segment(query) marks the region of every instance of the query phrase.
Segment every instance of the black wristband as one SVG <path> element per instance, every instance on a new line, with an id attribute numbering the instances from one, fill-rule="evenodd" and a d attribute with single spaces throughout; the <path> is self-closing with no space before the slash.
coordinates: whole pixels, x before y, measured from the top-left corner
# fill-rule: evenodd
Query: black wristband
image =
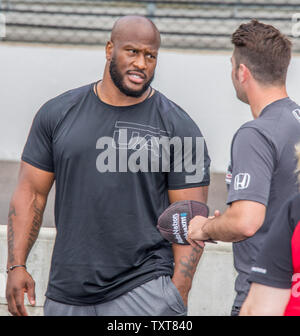
<path id="1" fill-rule="evenodd" d="M 9 267 L 8 267 L 6 271 L 7 273 L 17 267 L 25 267 L 23 268 L 27 269 L 26 266 L 27 265 L 13 265 Z"/>

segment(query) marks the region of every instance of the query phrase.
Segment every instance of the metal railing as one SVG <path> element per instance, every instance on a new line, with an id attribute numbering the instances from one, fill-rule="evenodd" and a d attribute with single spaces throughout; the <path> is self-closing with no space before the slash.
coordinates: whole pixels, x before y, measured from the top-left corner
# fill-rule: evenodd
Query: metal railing
<path id="1" fill-rule="evenodd" d="M 123 0 L 88 0 L 40 1 L 28 0 L 24 1 L 16 0 L 0 0 L 0 13 L 6 17 L 6 35 L 1 42 L 10 41 L 71 44 L 84 45 L 104 45 L 109 38 L 110 31 L 116 19 L 124 15 L 143 15 L 152 19 L 162 34 L 162 46 L 168 48 L 217 49 L 231 49 L 230 37 L 233 31 L 243 22 L 256 18 L 266 23 L 273 24 L 292 39 L 295 51 L 300 50 L 300 38 L 292 36 L 292 16 L 296 13 L 300 13 L 300 2 L 293 0 L 261 0 L 251 1 L 247 0 L 231 1 L 219 1 L 141 0 L 137 1 Z"/>

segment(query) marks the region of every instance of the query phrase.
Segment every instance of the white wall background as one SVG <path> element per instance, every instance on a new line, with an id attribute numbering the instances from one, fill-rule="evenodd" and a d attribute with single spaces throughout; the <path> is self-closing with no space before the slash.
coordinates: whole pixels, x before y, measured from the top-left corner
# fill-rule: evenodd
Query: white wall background
<path id="1" fill-rule="evenodd" d="M 35 45 L 0 44 L 0 160 L 19 160 L 34 115 L 42 104 L 49 99 L 69 89 L 81 86 L 97 80 L 101 77 L 105 62 L 104 48 L 95 48 L 55 47 Z M 234 90 L 231 81 L 231 68 L 230 59 L 231 53 L 212 53 L 175 51 L 161 50 L 155 79 L 153 86 L 180 105 L 186 110 L 199 126 L 206 139 L 212 161 L 212 172 L 225 172 L 228 163 L 231 139 L 234 133 L 241 124 L 251 119 L 250 108 L 236 99 Z M 300 56 L 294 56 L 288 73 L 288 90 L 290 97 L 300 103 L 299 81 L 300 77 Z"/>

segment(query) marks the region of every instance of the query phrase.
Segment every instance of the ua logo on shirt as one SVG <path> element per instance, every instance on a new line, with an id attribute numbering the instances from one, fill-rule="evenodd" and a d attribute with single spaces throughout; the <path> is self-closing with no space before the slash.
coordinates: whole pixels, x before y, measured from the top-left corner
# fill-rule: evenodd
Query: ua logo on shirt
<path id="1" fill-rule="evenodd" d="M 236 190 L 240 190 L 248 188 L 250 181 L 250 174 L 246 173 L 239 173 L 239 174 L 235 176 L 234 185 L 234 189 Z"/>

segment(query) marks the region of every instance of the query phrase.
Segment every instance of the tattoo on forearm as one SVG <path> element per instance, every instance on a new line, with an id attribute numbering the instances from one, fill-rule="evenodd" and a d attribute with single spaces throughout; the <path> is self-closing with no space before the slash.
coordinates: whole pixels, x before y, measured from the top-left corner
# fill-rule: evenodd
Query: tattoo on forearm
<path id="1" fill-rule="evenodd" d="M 43 210 L 42 209 L 38 207 L 37 201 L 35 198 L 33 205 L 34 215 L 31 228 L 29 235 L 28 243 L 27 248 L 27 254 L 29 253 L 38 236 L 42 221 L 43 214 Z"/>
<path id="2" fill-rule="evenodd" d="M 200 248 L 193 247 L 192 251 L 189 256 L 185 256 L 181 257 L 179 262 L 182 267 L 180 270 L 180 272 L 184 275 L 185 279 L 187 277 L 191 279 L 192 279 L 199 259 L 200 254 L 203 250 L 199 247 Z"/>
<path id="3" fill-rule="evenodd" d="M 13 251 L 14 247 L 14 237 L 13 220 L 13 216 L 17 216 L 16 215 L 15 207 L 12 205 L 9 210 L 8 219 L 7 235 L 8 251 L 8 260 L 10 263 L 14 261 L 14 255 Z"/>

